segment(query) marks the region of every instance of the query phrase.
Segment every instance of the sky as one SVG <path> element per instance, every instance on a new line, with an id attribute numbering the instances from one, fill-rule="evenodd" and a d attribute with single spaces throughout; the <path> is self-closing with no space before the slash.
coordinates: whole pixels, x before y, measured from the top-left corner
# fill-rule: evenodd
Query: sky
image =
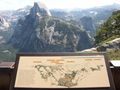
<path id="1" fill-rule="evenodd" d="M 89 8 L 93 7 L 100 6 L 108 5 L 116 3 L 120 4 L 120 0 L 0 0 L 0 10 L 15 10 L 21 8 L 22 8 L 28 5 L 32 5 L 33 7 L 34 2 L 38 2 L 40 1 L 44 2 L 49 9 L 57 8 L 58 9 L 66 9 L 81 8 Z"/>

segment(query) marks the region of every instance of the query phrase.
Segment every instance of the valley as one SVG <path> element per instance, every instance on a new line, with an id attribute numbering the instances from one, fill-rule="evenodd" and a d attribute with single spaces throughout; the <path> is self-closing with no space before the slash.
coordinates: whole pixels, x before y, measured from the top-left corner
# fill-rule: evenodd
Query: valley
<path id="1" fill-rule="evenodd" d="M 26 6 L 25 8 L 17 9 L 19 10 L 14 10 L 0 11 L 0 62 L 5 61 L 14 61 L 15 59 L 15 55 L 18 53 L 32 53 L 53 52 L 76 52 L 92 48 L 92 47 L 96 47 L 98 51 L 107 51 L 100 48 L 103 47 L 107 49 L 111 49 L 111 51 L 108 50 L 110 57 L 113 52 L 119 53 L 120 47 L 120 41 L 117 41 L 116 47 L 118 47 L 117 50 L 110 44 L 109 43 L 110 48 L 103 45 L 107 42 L 120 37 L 120 33 L 120 28 L 119 24 L 120 24 L 119 20 L 120 14 L 119 10 L 120 8 L 119 4 L 115 4 L 111 5 L 92 8 L 86 9 L 76 9 L 69 11 L 61 9 L 48 9 L 46 5 L 43 3 L 39 2 L 35 2 L 33 6 Z M 116 55 L 118 60 L 120 57 L 117 53 Z M 112 59 L 116 59 L 117 58 L 110 58 Z"/>

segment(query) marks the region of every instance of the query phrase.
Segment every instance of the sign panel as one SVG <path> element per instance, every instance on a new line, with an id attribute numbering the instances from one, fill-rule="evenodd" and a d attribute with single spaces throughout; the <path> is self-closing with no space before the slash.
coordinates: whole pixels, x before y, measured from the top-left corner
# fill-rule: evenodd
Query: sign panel
<path id="1" fill-rule="evenodd" d="M 104 88 L 108 88 L 108 90 L 111 86 L 109 75 L 106 64 L 105 57 L 105 56 L 101 54 L 94 55 L 89 55 L 71 54 L 54 54 L 56 55 L 50 54 L 52 55 L 47 54 L 45 55 L 19 55 L 18 64 L 17 66 L 16 77 L 14 81 L 14 88 L 38 88 L 44 89 L 48 88 L 49 89 L 54 88 L 52 89 L 59 88 L 61 89 L 66 88 Z"/>

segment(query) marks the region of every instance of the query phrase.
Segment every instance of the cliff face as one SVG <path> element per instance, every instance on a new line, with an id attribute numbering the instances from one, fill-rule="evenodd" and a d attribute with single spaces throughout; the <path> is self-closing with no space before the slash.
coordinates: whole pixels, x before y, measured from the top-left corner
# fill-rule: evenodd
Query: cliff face
<path id="1" fill-rule="evenodd" d="M 19 48 L 19 51 L 22 52 L 72 52 L 77 50 L 81 50 L 92 47 L 91 46 L 91 41 L 88 35 L 85 31 L 82 30 L 78 27 L 63 20 L 56 18 L 52 17 L 49 11 L 44 4 L 34 3 L 34 7 L 31 10 L 29 15 L 24 18 L 26 19 L 22 20 L 22 19 L 19 20 L 14 33 L 11 39 L 10 38 L 10 42 L 15 48 Z"/>
<path id="2" fill-rule="evenodd" d="M 84 29 L 92 35 L 95 35 L 96 32 L 95 27 L 93 23 L 93 21 L 91 17 L 86 16 L 80 19 L 82 25 Z"/>
<path id="3" fill-rule="evenodd" d="M 35 2 L 34 5 L 33 9 L 32 7 L 30 13 L 31 17 L 35 18 L 37 16 L 35 15 L 42 16 L 51 16 L 51 14 L 49 10 L 44 3 L 40 2 Z"/>
<path id="4" fill-rule="evenodd" d="M 0 16 L 0 31 L 6 31 L 9 26 L 9 25 L 5 19 Z"/>

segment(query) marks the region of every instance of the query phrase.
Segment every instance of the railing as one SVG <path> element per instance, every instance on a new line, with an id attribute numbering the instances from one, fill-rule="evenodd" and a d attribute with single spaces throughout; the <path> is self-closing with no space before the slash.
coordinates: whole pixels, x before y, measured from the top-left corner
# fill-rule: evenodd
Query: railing
<path id="1" fill-rule="evenodd" d="M 0 90 L 9 90 L 10 84 L 12 77 L 14 69 L 14 62 L 2 62 L 4 63 L 0 63 Z M 116 89 L 116 90 L 120 90 L 120 67 L 116 67 L 111 64 L 110 68 L 111 68 L 112 73 L 115 85 Z"/>

